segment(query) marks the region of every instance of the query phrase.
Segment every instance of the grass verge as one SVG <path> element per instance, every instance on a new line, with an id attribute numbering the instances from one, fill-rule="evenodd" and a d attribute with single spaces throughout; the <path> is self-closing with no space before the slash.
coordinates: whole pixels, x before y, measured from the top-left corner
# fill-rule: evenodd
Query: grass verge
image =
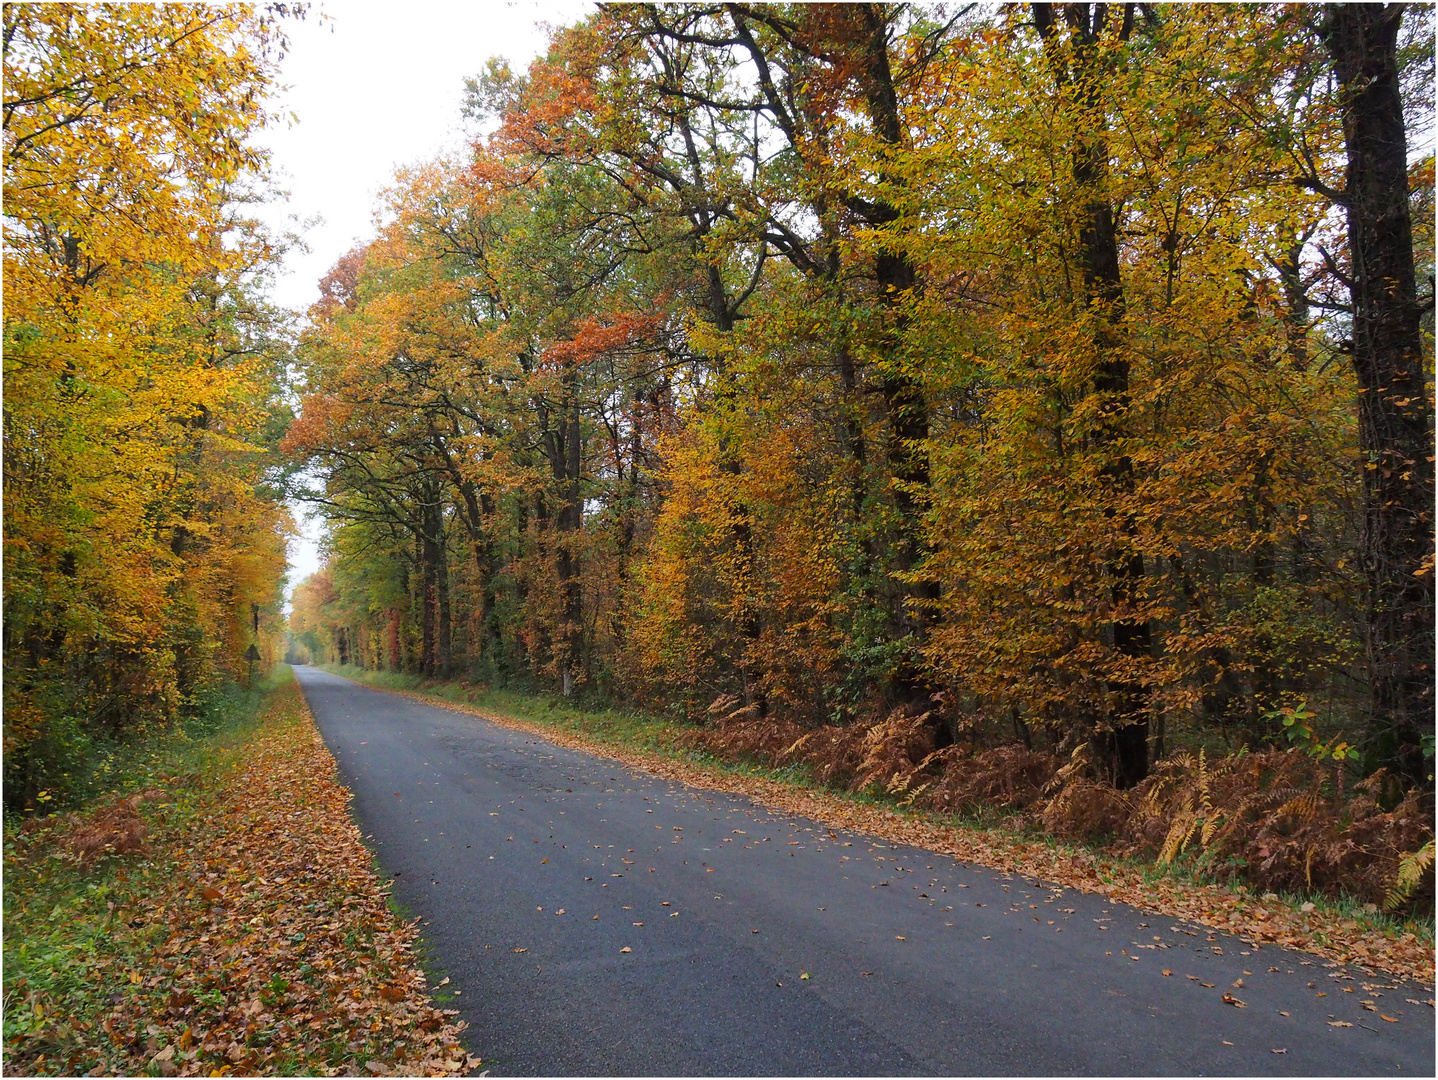
<path id="1" fill-rule="evenodd" d="M 348 810 L 348 798 L 288 668 L 210 732 L 154 745 L 142 770 L 129 770 L 133 791 L 119 790 L 117 800 L 48 821 L 49 828 L 6 829 L 4 919 L 4 1067 L 16 1075 L 218 1075 L 460 1075 L 479 1063 L 461 1049 L 453 1014 L 434 1007 L 413 957 L 417 928 L 395 916 Z M 107 849 L 93 839 L 118 820 L 130 823 Z"/>
<path id="2" fill-rule="evenodd" d="M 970 862 L 1090 892 L 1237 935 L 1255 945 L 1278 944 L 1315 953 L 1334 961 L 1411 977 L 1431 987 L 1434 974 L 1434 930 L 1431 921 L 1402 922 L 1349 901 L 1316 896 L 1276 895 L 1203 879 L 1182 865 L 1164 867 L 1057 840 L 1023 827 L 1018 816 L 977 819 L 917 812 L 884 795 L 839 791 L 816 782 L 802 765 L 776 770 L 747 761 L 723 760 L 687 745 L 683 727 L 660 718 L 611 707 L 576 704 L 561 698 L 490 689 L 457 681 L 432 682 L 417 676 L 344 667 L 325 669 L 367 685 L 458 708 L 508 726 L 525 729 L 570 747 L 599 752 L 634 767 L 687 783 L 746 795 L 777 811 L 805 816 L 822 824 L 857 830 L 892 842 L 915 845 Z"/>

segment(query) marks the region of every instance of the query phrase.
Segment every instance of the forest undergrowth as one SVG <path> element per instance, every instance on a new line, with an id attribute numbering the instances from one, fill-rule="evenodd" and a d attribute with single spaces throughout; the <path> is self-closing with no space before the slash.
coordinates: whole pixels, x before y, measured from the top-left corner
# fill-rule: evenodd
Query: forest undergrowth
<path id="1" fill-rule="evenodd" d="M 463 1024 L 431 1001 L 415 958 L 417 928 L 395 914 L 349 813 L 348 798 L 291 673 L 282 668 L 262 693 L 249 694 L 205 735 L 155 744 L 115 790 L 77 811 L 5 828 L 4 1069 L 14 1075 L 459 1075 L 479 1064 L 459 1044 Z"/>
<path id="2" fill-rule="evenodd" d="M 1301 752 L 1237 755 L 1202 764 L 1177 756 L 1155 768 L 1154 781 L 1136 792 L 1090 791 L 1080 771 L 1034 751 L 1018 762 L 1012 752 L 944 755 L 878 727 L 790 732 L 780 723 L 697 726 L 589 701 L 579 702 L 468 683 L 331 665 L 325 669 L 374 687 L 442 704 L 680 781 L 743 794 L 784 812 L 1091 892 L 1237 934 L 1249 941 L 1304 949 L 1335 960 L 1399 973 L 1430 983 L 1434 976 L 1431 876 L 1394 910 L 1384 910 L 1385 874 L 1398 875 L 1400 847 L 1431 835 L 1431 816 L 1406 800 L 1385 812 L 1371 784 L 1318 800 L 1288 790 L 1308 781 Z M 1244 854 L 1312 845 L 1313 883 L 1248 865 Z M 1114 815 L 1099 828 L 1087 799 Z M 1120 820 L 1113 798 L 1132 805 L 1129 820 Z M 1284 808 L 1295 797 L 1306 805 Z"/>

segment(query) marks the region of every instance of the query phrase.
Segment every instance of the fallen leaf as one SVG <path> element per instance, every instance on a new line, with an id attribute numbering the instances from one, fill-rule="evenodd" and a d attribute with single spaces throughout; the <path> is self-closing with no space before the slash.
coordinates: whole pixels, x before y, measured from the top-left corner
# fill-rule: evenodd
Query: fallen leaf
<path id="1" fill-rule="evenodd" d="M 1246 1003 L 1226 992 L 1222 996 L 1222 1001 L 1237 1008 L 1247 1008 Z"/>
<path id="2" fill-rule="evenodd" d="M 810 975 L 806 972 L 802 972 L 800 976 L 801 980 L 810 980 Z"/>
<path id="3" fill-rule="evenodd" d="M 1354 1026 L 1350 1022 L 1338 1020 L 1328 1021 L 1328 1026 L 1347 1028 Z"/>
<path id="4" fill-rule="evenodd" d="M 1385 1021 L 1391 1023 L 1397 1023 L 1399 1022 L 1397 1018 L 1391 1017 L 1385 1014 L 1380 1013 L 1380 1018 Z"/>
<path id="5" fill-rule="evenodd" d="M 1287 1048 L 1276 1048 L 1271 1050 L 1271 1053 L 1280 1055 L 1288 1053 Z"/>
<path id="6" fill-rule="evenodd" d="M 512 952 L 518 953 L 522 953 L 527 952 L 527 948 L 515 947 Z"/>
<path id="7" fill-rule="evenodd" d="M 1162 975 L 1166 977 L 1173 975 L 1172 969 L 1166 968 L 1162 970 Z"/>
<path id="8" fill-rule="evenodd" d="M 1207 988 L 1213 988 L 1215 984 L 1207 982 L 1200 981 L 1200 986 Z"/>
<path id="9" fill-rule="evenodd" d="M 633 952 L 629 946 L 621 947 L 620 954 Z"/>

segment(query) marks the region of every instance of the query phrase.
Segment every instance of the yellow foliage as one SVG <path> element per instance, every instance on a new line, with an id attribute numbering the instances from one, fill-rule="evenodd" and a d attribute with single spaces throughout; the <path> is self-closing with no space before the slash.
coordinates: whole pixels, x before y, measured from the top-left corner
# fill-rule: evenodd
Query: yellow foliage
<path id="1" fill-rule="evenodd" d="M 289 514 L 261 484 L 269 467 L 283 358 L 277 327 L 254 298 L 254 276 L 274 257 L 263 234 L 240 214 L 240 199 L 264 162 L 249 138 L 265 121 L 264 103 L 278 39 L 270 18 L 247 6 L 26 4 L 5 7 L 5 491 L 6 694 L 30 700 L 50 717 L 65 714 L 101 734 L 166 719 L 219 675 L 243 672 L 242 653 L 255 640 L 251 604 L 269 609 L 257 644 L 273 660 Z M 28 799 L 46 765 L 25 753 L 46 731 L 11 725 L 7 712 L 8 799 Z"/>

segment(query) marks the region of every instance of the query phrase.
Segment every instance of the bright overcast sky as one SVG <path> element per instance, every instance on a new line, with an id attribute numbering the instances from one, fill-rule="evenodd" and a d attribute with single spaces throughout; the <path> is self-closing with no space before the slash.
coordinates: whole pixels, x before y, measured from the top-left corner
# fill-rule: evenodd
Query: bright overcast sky
<path id="1" fill-rule="evenodd" d="M 544 24 L 564 25 L 594 9 L 589 3 L 463 3 L 438 0 L 326 0 L 301 23 L 289 25 L 291 48 L 284 62 L 280 81 L 290 87 L 275 101 L 275 112 L 297 114 L 297 124 L 278 123 L 267 133 L 277 185 L 291 193 L 287 204 L 274 206 L 264 215 L 273 227 L 293 227 L 295 221 L 322 220 L 303 231 L 309 252 L 291 252 L 272 296 L 276 303 L 303 311 L 317 298 L 317 282 L 344 252 L 372 235 L 377 192 L 389 184 L 397 167 L 421 162 L 462 145 L 460 112 L 465 78 L 479 74 L 490 56 L 504 56 L 518 72 L 545 46 Z M 319 558 L 313 525 L 291 547 L 291 587 L 319 567 Z"/>

